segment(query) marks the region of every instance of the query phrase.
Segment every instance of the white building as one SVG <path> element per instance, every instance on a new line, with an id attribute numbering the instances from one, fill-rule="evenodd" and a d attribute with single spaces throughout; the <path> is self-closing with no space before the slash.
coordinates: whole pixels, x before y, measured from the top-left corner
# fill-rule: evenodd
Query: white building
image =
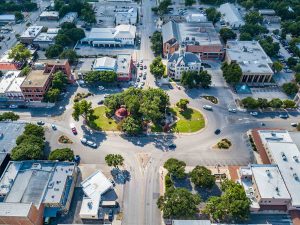
<path id="1" fill-rule="evenodd" d="M 230 64 L 231 63 L 237 63 L 240 67 L 242 71 L 242 76 L 240 81 L 246 83 L 265 83 L 270 82 L 273 75 L 273 71 L 271 67 L 272 65 L 272 61 L 268 55 L 265 52 L 261 46 L 258 41 L 227 41 L 225 61 Z"/>
<path id="2" fill-rule="evenodd" d="M 192 14 L 188 14 L 186 17 L 186 22 L 207 22 L 207 18 L 204 14 L 200 13 L 196 13 Z"/>
<path id="3" fill-rule="evenodd" d="M 10 23 L 15 23 L 15 15 L 11 14 L 4 14 L 0 15 L 0 24 L 2 25 Z"/>
<path id="4" fill-rule="evenodd" d="M 100 57 L 102 58 L 98 58 L 94 61 L 93 68 L 94 71 L 116 71 L 117 67 L 116 63 L 116 59 L 115 58 L 107 57 Z"/>
<path id="5" fill-rule="evenodd" d="M 48 29 L 47 32 L 40 33 L 33 41 L 33 45 L 34 45 L 40 48 L 41 49 L 45 49 L 49 47 L 49 46 L 54 44 L 55 42 L 55 37 L 57 36 L 59 29 L 53 28 L 52 29 Z"/>
<path id="6" fill-rule="evenodd" d="M 58 20 L 59 18 L 59 12 L 55 11 L 45 11 L 41 13 L 39 17 L 41 21 L 42 20 L 46 21 L 51 20 Z"/>
<path id="7" fill-rule="evenodd" d="M 101 196 L 104 194 L 113 187 L 112 183 L 105 176 L 101 171 L 97 171 L 85 180 L 81 182 L 81 185 L 83 189 L 85 196 L 83 199 L 79 215 L 82 219 L 98 219 L 99 213 L 98 214 L 99 207 L 101 200 Z"/>
<path id="8" fill-rule="evenodd" d="M 190 52 L 186 52 L 180 51 L 182 52 L 176 52 L 169 57 L 167 65 L 167 70 L 168 76 L 175 79 L 176 80 L 180 80 L 184 71 L 195 71 L 200 72 L 201 70 L 201 60 L 198 55 Z"/>
<path id="9" fill-rule="evenodd" d="M 33 40 L 40 34 L 43 28 L 43 26 L 31 26 L 29 27 L 28 27 L 26 31 L 20 36 L 20 42 L 26 44 L 32 44 Z"/>
<path id="10" fill-rule="evenodd" d="M 21 71 L 8 71 L 8 72 L 4 74 L 0 81 L 0 98 L 8 100 L 24 100 L 24 97 L 20 87 L 26 77 L 19 77 Z"/>
<path id="11" fill-rule="evenodd" d="M 137 8 L 133 7 L 135 8 L 126 9 L 120 8 L 122 9 L 118 9 L 115 15 L 115 24 L 118 25 L 124 24 L 127 25 L 136 25 L 138 16 L 137 18 L 138 13 L 137 12 Z"/>
<path id="12" fill-rule="evenodd" d="M 222 19 L 226 24 L 227 25 L 234 29 L 237 29 L 242 26 L 246 24 L 245 23 L 240 13 L 236 7 L 236 6 L 230 3 L 227 3 L 220 5 L 219 10 L 222 16 Z"/>
<path id="13" fill-rule="evenodd" d="M 288 131 L 282 130 L 258 130 L 259 137 L 265 149 L 267 155 L 269 159 L 271 164 L 277 164 L 286 186 L 292 199 L 290 205 L 288 205 L 288 210 L 300 210 L 300 158 L 300 154 L 299 150 L 297 146 L 293 141 Z"/>
<path id="14" fill-rule="evenodd" d="M 240 175 L 241 179 L 240 181 L 244 188 L 247 196 L 251 201 L 251 211 L 273 210 L 282 211 L 286 211 L 288 206 L 291 201 L 291 197 L 285 183 L 280 171 L 277 165 L 270 165 L 266 164 L 256 165 L 254 164 L 247 167 L 240 168 Z"/>
<path id="15" fill-rule="evenodd" d="M 136 26 L 130 25 L 119 25 L 114 28 L 92 28 L 90 32 L 91 33 L 88 33 L 86 37 L 81 40 L 81 43 L 87 43 L 95 47 L 112 47 L 131 46 L 135 44 L 136 30 Z"/>

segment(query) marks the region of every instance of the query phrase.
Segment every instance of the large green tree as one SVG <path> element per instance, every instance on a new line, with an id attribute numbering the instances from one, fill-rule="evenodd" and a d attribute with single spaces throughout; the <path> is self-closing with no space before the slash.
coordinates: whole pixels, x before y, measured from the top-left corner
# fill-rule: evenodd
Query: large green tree
<path id="1" fill-rule="evenodd" d="M 200 76 L 199 79 L 200 85 L 204 88 L 209 88 L 209 86 L 210 86 L 212 82 L 211 75 L 205 70 L 204 70 L 200 72 L 199 75 Z"/>
<path id="2" fill-rule="evenodd" d="M 295 83 L 289 82 L 291 83 L 286 83 L 282 85 L 282 88 L 284 92 L 288 95 L 294 95 L 298 92 L 298 88 L 299 89 L 297 84 Z"/>
<path id="3" fill-rule="evenodd" d="M 197 194 L 192 194 L 191 192 L 184 188 L 171 188 L 163 195 L 165 196 L 160 196 L 157 202 L 157 205 L 159 209 L 163 212 L 163 217 L 165 218 L 180 219 L 186 219 L 193 218 L 198 211 L 198 205 L 199 205 L 201 201 L 201 197 Z"/>
<path id="4" fill-rule="evenodd" d="M 243 101 L 241 101 L 244 107 L 250 109 L 254 109 L 258 107 L 258 103 L 257 100 L 251 97 L 247 97 L 243 99 L 241 100 Z"/>
<path id="5" fill-rule="evenodd" d="M 54 73 L 52 81 L 52 88 L 57 88 L 55 89 L 63 90 L 66 86 L 68 82 L 68 78 L 67 77 L 63 72 L 59 71 L 55 73 Z"/>
<path id="6" fill-rule="evenodd" d="M 214 24 L 219 21 L 221 17 L 221 13 L 216 10 L 216 8 L 212 7 L 206 9 L 207 19 L 213 23 Z"/>
<path id="7" fill-rule="evenodd" d="M 228 221 L 241 222 L 249 218 L 250 210 L 250 205 L 251 203 L 245 192 L 243 187 L 239 184 L 235 183 L 231 181 L 226 180 L 222 182 L 222 188 L 223 194 L 219 197 L 216 196 L 209 198 L 203 212 L 209 215 L 213 221 L 219 222 L 224 221 Z"/>
<path id="8" fill-rule="evenodd" d="M 132 116 L 128 116 L 128 117 L 124 119 L 125 120 L 121 122 L 121 127 L 122 131 L 130 135 L 137 135 L 141 133 L 143 129 L 142 130 L 142 125 L 141 120 Z"/>
<path id="9" fill-rule="evenodd" d="M 26 124 L 25 129 L 23 133 L 23 134 L 28 135 L 34 135 L 40 137 L 44 137 L 44 128 L 41 126 L 37 126 L 39 125 L 28 123 L 30 124 Z"/>
<path id="10" fill-rule="evenodd" d="M 150 72 L 154 75 L 156 79 L 159 79 L 164 75 L 166 67 L 165 66 L 162 62 L 162 58 L 159 56 L 155 58 L 152 62 L 150 66 Z"/>
<path id="11" fill-rule="evenodd" d="M 187 109 L 187 105 L 189 104 L 189 100 L 187 99 L 180 99 L 176 104 L 176 106 L 182 110 L 183 111 Z"/>
<path id="12" fill-rule="evenodd" d="M 69 63 L 73 64 L 73 63 L 77 61 L 78 57 L 77 53 L 74 50 L 70 49 L 65 49 L 59 56 L 60 59 L 68 59 Z"/>
<path id="13" fill-rule="evenodd" d="M 185 171 L 185 169 L 186 163 L 177 159 L 173 158 L 169 158 L 164 164 L 164 168 L 167 169 L 171 176 L 176 178 L 181 179 L 185 177 L 186 176 Z"/>
<path id="14" fill-rule="evenodd" d="M 274 61 L 273 64 L 273 66 L 272 66 L 276 73 L 277 71 L 277 73 L 280 72 L 283 68 L 283 67 L 282 63 L 278 61 Z"/>
<path id="15" fill-rule="evenodd" d="M 0 115 L 0 121 L 11 120 L 11 121 L 15 121 L 19 119 L 20 117 L 19 115 L 12 112 L 5 112 L 1 114 Z"/>
<path id="16" fill-rule="evenodd" d="M 45 56 L 48 58 L 55 58 L 59 56 L 63 51 L 63 47 L 60 45 L 55 44 L 53 45 L 52 45 L 48 48 L 46 49 Z"/>
<path id="17" fill-rule="evenodd" d="M 73 117 L 75 121 L 79 121 L 79 117 L 81 116 L 88 122 L 93 115 L 94 111 L 92 107 L 92 103 L 85 100 L 80 100 L 82 101 L 76 102 L 74 103 L 72 117 Z"/>
<path id="18" fill-rule="evenodd" d="M 232 85 L 233 85 L 237 84 L 240 80 L 242 76 L 242 71 L 239 65 L 235 63 L 228 64 L 226 61 L 222 66 L 221 68 L 223 73 L 224 79 L 225 77 L 226 82 Z"/>
<path id="19" fill-rule="evenodd" d="M 24 45 L 20 43 L 10 49 L 8 56 L 9 58 L 19 62 L 24 62 L 30 58 L 31 57 L 31 53 L 29 49 Z"/>
<path id="20" fill-rule="evenodd" d="M 23 160 L 35 160 L 42 159 L 43 153 L 43 152 L 40 147 L 31 143 L 26 143 L 18 145 L 12 149 L 11 156 L 12 160 L 16 161 Z"/>
<path id="21" fill-rule="evenodd" d="M 196 166 L 190 173 L 191 181 L 198 187 L 211 189 L 215 184 L 215 178 L 211 171 L 212 170 L 210 170 L 203 166 Z"/>
<path id="22" fill-rule="evenodd" d="M 161 55 L 162 53 L 163 42 L 162 39 L 162 33 L 158 31 L 155 31 L 152 36 L 151 39 L 151 48 L 155 56 L 156 55 Z"/>
<path id="23" fill-rule="evenodd" d="M 84 77 L 84 81 L 88 84 L 96 85 L 100 82 L 107 83 L 112 83 L 116 81 L 117 80 L 117 76 L 116 72 L 112 71 L 89 71 Z"/>
<path id="24" fill-rule="evenodd" d="M 219 32 L 221 37 L 226 44 L 227 40 L 234 39 L 235 39 L 237 35 L 236 34 L 232 29 L 228 28 L 221 28 Z"/>
<path id="25" fill-rule="evenodd" d="M 48 158 L 50 160 L 67 161 L 73 161 L 74 159 L 74 155 L 73 151 L 69 148 L 63 148 L 59 149 L 56 149 L 52 151 L 51 152 Z"/>
<path id="26" fill-rule="evenodd" d="M 252 11 L 250 12 L 245 15 L 245 19 L 246 23 L 252 24 L 256 24 L 264 22 L 263 21 L 263 17 L 260 15 L 258 11 Z"/>
<path id="27" fill-rule="evenodd" d="M 109 154 L 105 156 L 105 162 L 106 162 L 108 166 L 112 166 L 116 168 L 118 168 L 118 167 L 123 165 L 124 161 L 124 157 L 123 159 L 122 155 L 118 154 Z"/>
<path id="28" fill-rule="evenodd" d="M 196 71 L 183 71 L 182 74 L 181 79 L 181 83 L 183 86 L 187 86 L 189 88 L 194 88 L 199 86 L 200 82 L 200 74 Z"/>
<path id="29" fill-rule="evenodd" d="M 44 101 L 53 103 L 57 102 L 58 99 L 61 92 L 60 91 L 58 88 L 51 88 L 45 93 L 44 97 Z"/>
<path id="30" fill-rule="evenodd" d="M 276 108 L 277 109 L 282 107 L 283 103 L 281 99 L 277 98 L 273 98 L 270 102 L 269 100 L 269 106 L 273 108 Z"/>

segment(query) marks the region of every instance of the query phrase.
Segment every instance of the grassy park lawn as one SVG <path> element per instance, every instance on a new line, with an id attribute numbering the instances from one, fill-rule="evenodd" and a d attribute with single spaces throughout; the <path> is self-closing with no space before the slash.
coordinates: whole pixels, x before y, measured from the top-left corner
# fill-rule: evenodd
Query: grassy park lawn
<path id="1" fill-rule="evenodd" d="M 112 119 L 107 118 L 105 114 L 105 106 L 99 106 L 101 107 L 96 107 L 94 110 L 94 115 L 97 116 L 97 119 L 96 119 L 90 123 L 90 126 L 94 129 L 100 130 L 103 131 L 117 131 L 117 123 Z"/>
<path id="2" fill-rule="evenodd" d="M 203 115 L 198 111 L 191 108 L 189 108 L 186 110 L 182 112 L 181 112 L 179 108 L 175 107 L 174 107 L 169 110 L 173 113 L 173 114 L 177 116 L 178 120 L 176 124 L 172 127 L 172 131 L 174 132 L 187 133 L 195 132 L 200 130 L 205 127 L 205 121 Z"/>

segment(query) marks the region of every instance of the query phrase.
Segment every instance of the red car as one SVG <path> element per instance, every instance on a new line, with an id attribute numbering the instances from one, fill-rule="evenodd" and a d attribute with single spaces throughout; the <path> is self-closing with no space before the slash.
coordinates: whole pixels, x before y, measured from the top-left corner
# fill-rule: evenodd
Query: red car
<path id="1" fill-rule="evenodd" d="M 75 127 L 71 128 L 71 129 L 74 135 L 77 135 L 77 131 Z"/>

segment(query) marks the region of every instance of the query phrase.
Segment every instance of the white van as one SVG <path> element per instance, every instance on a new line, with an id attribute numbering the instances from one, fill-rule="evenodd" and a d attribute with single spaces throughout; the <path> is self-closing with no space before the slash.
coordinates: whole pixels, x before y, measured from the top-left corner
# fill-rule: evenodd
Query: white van
<path id="1" fill-rule="evenodd" d="M 207 110 L 212 110 L 212 106 L 208 105 L 203 105 L 203 108 Z"/>

